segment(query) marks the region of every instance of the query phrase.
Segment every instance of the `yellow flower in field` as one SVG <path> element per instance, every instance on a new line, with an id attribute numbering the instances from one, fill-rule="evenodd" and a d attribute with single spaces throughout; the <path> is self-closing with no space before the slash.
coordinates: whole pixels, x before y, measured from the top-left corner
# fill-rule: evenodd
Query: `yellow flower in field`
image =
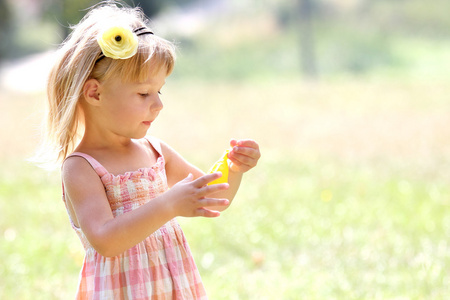
<path id="1" fill-rule="evenodd" d="M 126 28 L 116 26 L 108 29 L 101 34 L 97 40 L 100 47 L 104 55 L 111 58 L 116 59 L 126 59 L 131 57 L 136 54 L 138 46 L 138 40 L 136 35 L 130 30 Z"/>
<path id="2" fill-rule="evenodd" d="M 207 184 L 210 185 L 214 184 L 227 183 L 228 181 L 229 168 L 228 165 L 228 156 L 227 156 L 230 150 L 226 150 L 223 155 L 221 159 L 216 162 L 211 168 L 208 173 L 222 172 L 222 177 L 219 178 Z"/>
<path id="3" fill-rule="evenodd" d="M 333 198 L 333 193 L 329 190 L 323 190 L 320 195 L 321 200 L 324 202 L 330 202 Z"/>

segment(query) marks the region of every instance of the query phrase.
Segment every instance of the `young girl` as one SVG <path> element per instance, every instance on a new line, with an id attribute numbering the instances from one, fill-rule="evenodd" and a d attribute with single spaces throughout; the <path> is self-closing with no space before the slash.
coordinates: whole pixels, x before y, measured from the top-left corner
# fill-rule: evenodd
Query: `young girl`
<path id="1" fill-rule="evenodd" d="M 243 173 L 254 167 L 260 156 L 258 144 L 251 140 L 232 140 L 228 156 L 229 172 L 227 183 L 207 184 L 221 177 L 221 172 L 205 174 L 185 160 L 166 143 L 145 135 L 163 107 L 159 93 L 174 65 L 174 48 L 169 42 L 153 34 L 146 25 L 148 21 L 139 9 L 126 8 L 107 2 L 92 9 L 74 29 L 58 51 L 56 62 L 49 77 L 48 88 L 49 107 L 46 149 L 55 150 L 62 165 L 63 197 L 73 227 L 86 250 L 86 254 L 80 277 L 77 299 L 206 299 L 206 294 L 184 235 L 175 217 L 216 217 L 229 206 L 239 186 Z"/>

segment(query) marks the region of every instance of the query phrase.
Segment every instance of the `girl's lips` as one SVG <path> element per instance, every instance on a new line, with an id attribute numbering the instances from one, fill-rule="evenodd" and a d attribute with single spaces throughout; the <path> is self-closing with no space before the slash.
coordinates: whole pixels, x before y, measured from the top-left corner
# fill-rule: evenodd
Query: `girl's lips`
<path id="1" fill-rule="evenodd" d="M 151 125 L 151 122 L 149 121 L 144 121 L 143 124 L 149 126 Z"/>

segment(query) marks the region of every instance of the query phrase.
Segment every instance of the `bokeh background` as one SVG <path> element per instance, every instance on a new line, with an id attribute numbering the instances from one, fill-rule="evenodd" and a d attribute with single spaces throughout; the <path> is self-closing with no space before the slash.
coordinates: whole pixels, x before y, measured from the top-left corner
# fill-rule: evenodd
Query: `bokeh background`
<path id="1" fill-rule="evenodd" d="M 190 161 L 205 170 L 220 156 L 231 138 L 252 138 L 258 141 L 263 155 L 258 166 L 247 174 L 232 207 L 217 219 L 180 219 L 211 299 L 448 299 L 450 295 L 450 83 L 450 2 L 446 0 L 173 0 L 163 1 L 141 1 L 146 13 L 152 20 L 155 33 L 175 42 L 178 48 L 178 63 L 162 92 L 165 108 L 149 133 L 166 141 Z M 57 46 L 96 0 L 0 0 L 0 299 L 73 299 L 84 252 L 70 225 L 62 202 L 59 171 L 47 172 L 27 162 L 39 140 L 39 128 L 45 105 L 45 81 Z"/>

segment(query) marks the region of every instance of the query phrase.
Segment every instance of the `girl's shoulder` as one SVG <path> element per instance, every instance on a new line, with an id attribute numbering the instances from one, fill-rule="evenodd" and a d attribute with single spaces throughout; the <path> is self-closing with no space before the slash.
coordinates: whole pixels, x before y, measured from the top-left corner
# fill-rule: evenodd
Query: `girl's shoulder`
<path id="1" fill-rule="evenodd" d="M 66 158 L 63 162 L 61 169 L 61 176 L 63 187 L 63 194 L 66 199 L 64 200 L 70 200 L 70 198 L 66 198 L 67 194 L 72 194 L 77 191 L 81 187 L 86 190 L 93 190 L 103 186 L 100 178 L 107 172 L 101 166 L 97 166 L 91 162 L 90 162 L 88 158 L 81 155 L 75 155 L 75 153 Z"/>
<path id="2" fill-rule="evenodd" d="M 102 177 L 107 172 L 103 166 L 99 162 L 89 155 L 84 153 L 78 152 L 74 152 L 67 157 L 63 162 L 61 168 L 61 172 L 63 179 L 66 178 L 75 177 L 81 174 L 84 176 L 89 176 L 89 175 Z"/>

